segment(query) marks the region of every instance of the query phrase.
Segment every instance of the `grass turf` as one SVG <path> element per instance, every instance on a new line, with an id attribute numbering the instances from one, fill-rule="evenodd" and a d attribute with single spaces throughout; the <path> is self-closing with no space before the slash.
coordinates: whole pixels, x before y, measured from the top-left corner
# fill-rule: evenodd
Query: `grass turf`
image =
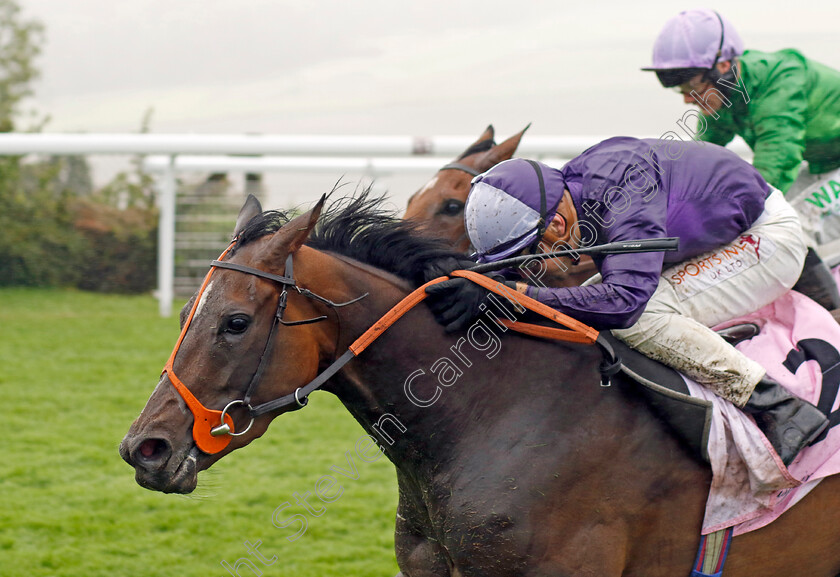
<path id="1" fill-rule="evenodd" d="M 308 409 L 277 418 L 265 436 L 199 474 L 199 487 L 192 496 L 166 495 L 146 490 L 135 484 L 133 470 L 120 459 L 116 447 L 151 393 L 178 334 L 177 316 L 161 320 L 153 298 L 104 295 L 70 291 L 0 289 L 0 326 L 4 331 L 0 347 L 0 387 L 3 403 L 0 419 L 4 429 L 0 466 L 0 574 L 7 576 L 230 576 L 221 563 L 247 557 L 265 576 L 394 575 L 393 526 L 397 495 L 394 468 L 384 457 L 370 464 L 355 457 L 358 480 L 338 477 L 344 493 L 327 505 L 310 496 L 310 501 L 326 509 L 317 518 L 295 502 L 294 494 L 314 493 L 314 483 L 334 466 L 348 469 L 345 455 L 365 433 L 334 397 L 326 393 L 314 394 Z M 272 524 L 272 513 L 285 502 L 291 503 L 278 517 L 281 521 L 300 513 L 309 521 L 306 532 L 294 543 L 286 539 L 301 527 L 297 522 L 281 529 Z M 262 541 L 258 551 L 273 564 L 267 565 L 248 554 L 244 542 Z M 243 565 L 238 572 L 246 577 L 255 573 Z"/>

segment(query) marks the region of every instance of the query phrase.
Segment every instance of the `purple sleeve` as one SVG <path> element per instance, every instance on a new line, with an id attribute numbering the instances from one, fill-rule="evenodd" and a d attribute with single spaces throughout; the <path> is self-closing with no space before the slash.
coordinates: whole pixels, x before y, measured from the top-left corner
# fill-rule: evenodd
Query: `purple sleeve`
<path id="1" fill-rule="evenodd" d="M 551 307 L 598 329 L 627 328 L 637 321 L 657 287 L 663 266 L 663 252 L 609 255 L 595 261 L 602 276 L 602 283 L 585 287 L 553 288 L 531 286 L 526 294 Z M 649 194 L 628 193 L 631 200 L 620 212 L 607 210 L 603 204 L 596 211 L 599 217 L 589 221 L 598 224 L 600 243 L 621 241 L 666 237 L 667 205 L 667 191 L 663 189 L 657 172 L 635 154 L 632 159 L 622 164 L 601 190 L 608 190 L 616 186 L 632 190 L 633 182 L 628 186 L 624 179 L 631 174 L 638 175 L 639 166 L 643 168 L 656 184 L 655 191 Z"/>
<path id="2" fill-rule="evenodd" d="M 643 311 L 658 284 L 662 266 L 662 253 L 647 253 L 638 255 L 609 255 L 603 260 L 602 271 L 608 268 L 617 269 L 605 275 L 602 283 L 583 287 L 551 288 L 530 286 L 527 291 L 527 295 L 557 310 L 598 329 L 626 328 L 634 324 Z"/>

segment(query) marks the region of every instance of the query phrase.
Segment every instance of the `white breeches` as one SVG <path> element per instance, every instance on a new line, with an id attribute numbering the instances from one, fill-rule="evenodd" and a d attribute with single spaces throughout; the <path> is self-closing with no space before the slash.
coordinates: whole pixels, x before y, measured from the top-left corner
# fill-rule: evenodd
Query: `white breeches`
<path id="1" fill-rule="evenodd" d="M 800 276 L 807 248 L 807 243 L 796 212 L 785 200 L 781 192 L 774 190 L 766 201 L 764 212 L 751 228 L 734 241 L 714 251 L 694 257 L 663 271 L 658 287 L 636 324 L 626 329 L 612 331 L 614 335 L 641 352 L 680 371 L 739 407 L 744 405 L 765 372 L 759 364 L 740 353 L 709 328 L 728 320 L 754 311 L 770 303 L 790 289 Z"/>

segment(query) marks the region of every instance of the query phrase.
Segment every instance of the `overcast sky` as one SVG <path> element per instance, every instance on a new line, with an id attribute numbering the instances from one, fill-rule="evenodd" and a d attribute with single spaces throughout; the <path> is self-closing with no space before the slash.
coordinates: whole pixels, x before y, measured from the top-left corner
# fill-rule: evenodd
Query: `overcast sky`
<path id="1" fill-rule="evenodd" d="M 649 62 L 653 39 L 666 20 L 681 9 L 695 7 L 672 2 L 522 0 L 517 1 L 467 0 L 200 0 L 20 0 L 25 15 L 43 21 L 48 41 L 39 63 L 44 75 L 36 85 L 38 109 L 53 116 L 47 131 L 137 131 L 146 108 L 154 107 L 153 132 L 200 132 L 326 134 L 478 135 L 487 124 L 494 123 L 498 137 L 505 138 L 532 122 L 529 134 L 659 135 L 672 127 L 686 109 L 678 95 L 660 88 L 653 75 L 638 70 Z M 795 46 L 811 57 L 840 69 L 840 4 L 835 0 L 774 3 L 731 0 L 718 9 L 735 24 L 748 48 L 769 50 Z"/>

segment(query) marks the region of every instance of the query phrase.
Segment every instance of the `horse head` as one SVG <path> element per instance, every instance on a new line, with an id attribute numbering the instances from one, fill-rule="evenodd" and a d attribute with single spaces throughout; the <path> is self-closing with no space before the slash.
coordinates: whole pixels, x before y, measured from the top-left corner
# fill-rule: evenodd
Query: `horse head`
<path id="1" fill-rule="evenodd" d="M 454 249 L 464 252 L 470 247 L 464 226 L 464 205 L 470 189 L 470 184 L 473 177 L 512 157 L 528 127 L 498 145 L 494 141 L 494 130 L 491 124 L 473 144 L 451 163 L 446 165 L 427 183 L 409 199 L 405 217 L 421 223 L 421 231 L 430 236 L 450 241 Z"/>
<path id="2" fill-rule="evenodd" d="M 318 282 L 323 273 L 319 258 L 326 258 L 321 252 L 310 250 L 311 258 L 295 258 L 318 220 L 324 198 L 310 211 L 289 221 L 281 212 L 263 213 L 258 201 L 251 196 L 241 210 L 234 235 L 236 240 L 212 267 L 201 288 L 181 312 L 181 335 L 153 394 L 119 446 L 122 457 L 135 468 L 137 482 L 144 487 L 165 492 L 190 493 L 196 486 L 198 473 L 231 451 L 243 447 L 264 433 L 273 417 L 296 407 L 293 403 L 254 417 L 250 404 L 251 393 L 257 399 L 287 397 L 317 375 L 321 361 L 335 350 L 334 325 L 325 321 L 331 313 L 329 297 L 310 293 L 294 279 L 311 279 L 321 286 L 340 285 L 340 281 Z"/>

